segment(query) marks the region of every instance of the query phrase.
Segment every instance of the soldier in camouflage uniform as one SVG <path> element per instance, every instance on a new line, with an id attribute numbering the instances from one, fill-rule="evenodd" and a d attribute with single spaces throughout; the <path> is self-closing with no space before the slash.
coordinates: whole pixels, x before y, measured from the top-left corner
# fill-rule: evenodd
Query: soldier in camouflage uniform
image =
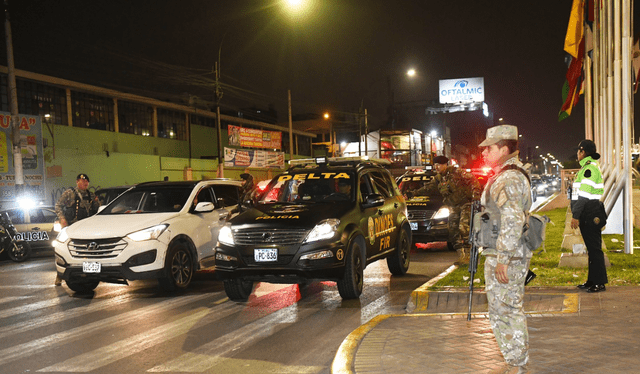
<path id="1" fill-rule="evenodd" d="M 55 210 L 61 227 L 65 227 L 96 213 L 100 205 L 99 200 L 91 191 L 87 190 L 89 183 L 89 177 L 85 174 L 79 174 L 76 180 L 77 188 L 71 188 L 65 191 L 58 200 L 55 206 Z M 61 279 L 58 274 L 54 283 L 57 286 L 61 285 Z"/>
<path id="2" fill-rule="evenodd" d="M 481 198 L 482 204 L 492 217 L 500 216 L 498 237 L 494 248 L 484 248 L 482 254 L 486 257 L 484 269 L 490 321 L 495 337 L 507 364 L 495 373 L 526 373 L 526 365 L 528 361 L 528 335 L 527 322 L 523 307 L 525 280 L 532 254 L 520 241 L 526 216 L 532 204 L 529 183 L 526 175 L 517 170 L 511 169 L 507 165 L 514 165 L 522 168 L 522 164 L 518 159 L 517 142 L 518 138 L 517 127 L 509 125 L 502 125 L 487 129 L 487 139 L 479 145 L 484 148 L 482 154 L 486 162 L 495 172 L 495 176 L 490 179 Z M 492 213 L 491 207 L 500 211 Z"/>
<path id="3" fill-rule="evenodd" d="M 415 196 L 426 195 L 437 191 L 444 197 L 444 204 L 450 208 L 450 213 L 448 218 L 449 230 L 449 242 L 458 253 L 459 257 L 456 263 L 461 265 L 469 262 L 470 246 L 468 242 L 469 234 L 471 202 L 480 198 L 481 191 L 481 187 L 474 175 L 454 166 L 448 166 L 449 159 L 444 156 L 436 156 L 433 161 L 437 174 L 426 186 L 414 192 Z"/>

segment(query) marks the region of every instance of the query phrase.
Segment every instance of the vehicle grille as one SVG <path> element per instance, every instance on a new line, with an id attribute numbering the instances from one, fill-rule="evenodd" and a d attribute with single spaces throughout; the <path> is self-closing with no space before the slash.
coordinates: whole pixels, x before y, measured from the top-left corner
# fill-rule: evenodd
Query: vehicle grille
<path id="1" fill-rule="evenodd" d="M 128 244 L 120 238 L 110 238 L 108 239 L 82 240 L 74 239 L 70 241 L 68 247 L 72 257 L 79 258 L 91 258 L 100 259 L 113 258 L 119 255 Z"/>
<path id="2" fill-rule="evenodd" d="M 411 221 L 421 221 L 429 219 L 431 219 L 435 213 L 435 211 L 433 210 L 410 210 L 412 211 L 408 211 L 408 219 Z"/>
<path id="3" fill-rule="evenodd" d="M 256 229 L 240 229 L 233 231 L 234 239 L 235 243 L 241 245 L 258 245 L 262 244 L 269 245 L 293 245 L 301 243 L 304 239 L 308 231 L 305 229 L 274 229 L 270 230 Z"/>

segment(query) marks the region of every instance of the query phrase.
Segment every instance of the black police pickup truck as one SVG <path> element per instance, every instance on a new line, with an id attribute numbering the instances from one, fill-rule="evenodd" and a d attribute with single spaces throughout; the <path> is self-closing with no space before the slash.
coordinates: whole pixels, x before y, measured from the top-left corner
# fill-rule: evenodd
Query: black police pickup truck
<path id="1" fill-rule="evenodd" d="M 442 195 L 437 191 L 428 191 L 423 188 L 436 175 L 435 171 L 422 168 L 409 170 L 396 180 L 402 193 L 407 199 L 408 220 L 409 219 L 412 232 L 413 244 L 441 241 L 448 241 L 449 235 L 448 223 L 449 211 L 448 207 L 444 204 Z M 452 243 L 448 243 L 449 249 L 453 249 Z"/>
<path id="2" fill-rule="evenodd" d="M 391 175 L 379 162 L 356 157 L 352 158 L 321 158 L 306 160 L 294 160 L 288 170 L 272 180 L 257 202 L 249 209 L 231 219 L 229 223 L 220 230 L 215 258 L 215 273 L 222 280 L 228 297 L 233 300 L 246 300 L 252 291 L 254 281 L 263 281 L 273 283 L 304 283 L 308 280 L 336 280 L 340 296 L 345 299 L 358 298 L 363 291 L 363 269 L 374 261 L 386 258 L 390 272 L 394 275 L 406 274 L 410 263 L 411 233 L 404 199 Z"/>

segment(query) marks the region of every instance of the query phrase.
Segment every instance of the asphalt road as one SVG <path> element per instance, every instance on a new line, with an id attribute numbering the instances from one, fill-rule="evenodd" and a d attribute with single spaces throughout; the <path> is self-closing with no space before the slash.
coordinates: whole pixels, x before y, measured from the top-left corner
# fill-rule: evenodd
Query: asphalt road
<path id="1" fill-rule="evenodd" d="M 221 282 L 213 280 L 213 273 L 201 272 L 187 292 L 175 294 L 161 293 L 155 281 L 137 281 L 127 285 L 100 284 L 93 295 L 78 296 L 66 287 L 53 287 L 54 270 L 52 253 L 42 253 L 24 263 L 17 264 L 5 259 L 0 261 L 0 368 L 2 373 L 56 373 L 77 372 L 100 373 L 196 372 L 205 373 L 329 373 L 332 361 L 339 346 L 348 334 L 377 315 L 403 313 L 410 294 L 415 289 L 450 266 L 456 258 L 456 253 L 447 251 L 445 243 L 434 244 L 413 253 L 409 273 L 402 277 L 391 277 L 384 260 L 369 265 L 365 271 L 364 294 L 357 300 L 341 300 L 334 282 L 314 282 L 300 288 L 296 285 L 258 284 L 248 302 L 238 303 L 227 300 Z"/>

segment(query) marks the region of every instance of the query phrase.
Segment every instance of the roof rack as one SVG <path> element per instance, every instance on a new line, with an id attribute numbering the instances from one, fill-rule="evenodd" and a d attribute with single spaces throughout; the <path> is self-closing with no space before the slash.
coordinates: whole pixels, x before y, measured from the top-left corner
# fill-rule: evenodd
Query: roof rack
<path id="1" fill-rule="evenodd" d="M 304 159 L 290 160 L 289 163 L 290 167 L 313 165 L 319 165 L 357 163 L 366 162 L 377 163 L 383 165 L 389 165 L 392 163 L 387 159 L 371 158 L 367 156 L 353 156 L 349 157 L 319 157 L 311 159 Z"/>

